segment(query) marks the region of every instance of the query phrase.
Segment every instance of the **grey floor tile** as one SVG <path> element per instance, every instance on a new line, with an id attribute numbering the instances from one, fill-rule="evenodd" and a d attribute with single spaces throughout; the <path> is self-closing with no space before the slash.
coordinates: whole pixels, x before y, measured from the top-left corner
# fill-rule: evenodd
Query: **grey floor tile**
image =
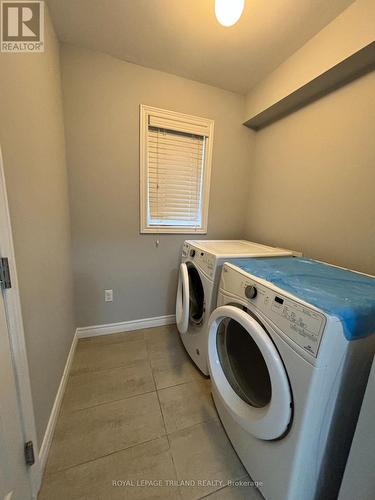
<path id="1" fill-rule="evenodd" d="M 62 411 L 71 411 L 90 407 L 95 405 L 118 400 L 137 395 L 153 391 L 155 387 L 149 361 L 138 361 L 131 365 L 104 370 L 78 373 L 69 377 L 67 386 L 63 402 Z"/>
<path id="2" fill-rule="evenodd" d="M 176 487 L 168 487 L 166 482 L 175 480 L 175 473 L 166 437 L 133 447 L 76 467 L 68 470 L 50 475 L 45 478 L 38 500 L 139 500 L 148 499 L 157 500 L 170 499 L 176 500 L 180 497 Z M 139 482 L 143 480 L 160 481 L 163 486 L 141 486 Z M 126 481 L 127 486 L 113 486 L 112 481 Z"/>
<path id="3" fill-rule="evenodd" d="M 79 340 L 79 343 L 87 343 L 92 344 L 105 343 L 107 344 L 124 342 L 132 340 L 136 340 L 143 339 L 145 330 L 134 330 L 130 331 L 113 334 L 96 336 L 94 337 L 83 338 Z"/>
<path id="4" fill-rule="evenodd" d="M 183 499 L 197 499 L 220 488 L 220 481 L 224 482 L 244 477 L 246 472 L 233 449 L 220 423 L 216 420 L 178 431 L 169 435 L 171 451 L 179 480 L 195 480 L 196 484 L 192 486 L 181 486 L 180 491 Z M 211 484 L 203 484 L 199 481 L 211 481 Z M 215 480 L 218 483 L 212 484 Z"/>
<path id="5" fill-rule="evenodd" d="M 196 380 L 183 384 L 160 390 L 158 392 L 164 419 L 167 431 L 169 433 L 203 422 L 214 419 L 218 419 L 217 413 L 212 400 L 210 390 L 210 381 L 205 379 L 203 380 Z"/>
<path id="6" fill-rule="evenodd" d="M 139 338 L 131 339 L 118 343 L 94 342 L 79 342 L 74 357 L 71 370 L 71 374 L 107 369 L 130 364 L 147 359 L 147 354 L 146 343 L 142 335 Z"/>
<path id="7" fill-rule="evenodd" d="M 160 389 L 176 385 L 198 379 L 199 380 L 206 378 L 203 375 L 194 364 L 186 352 L 181 352 L 173 357 L 163 357 L 155 359 L 151 359 L 151 366 L 157 389 Z"/>
<path id="8" fill-rule="evenodd" d="M 148 355 L 151 360 L 166 358 L 172 361 L 186 352 L 180 338 L 176 325 L 169 325 L 161 327 L 145 330 L 145 337 L 148 351 Z"/>
<path id="9" fill-rule="evenodd" d="M 47 465 L 47 473 L 64 469 L 105 455 L 164 435 L 165 429 L 157 396 L 155 392 L 69 413 L 62 413 L 59 418 L 52 444 Z"/>
<path id="10" fill-rule="evenodd" d="M 258 499 L 257 490 L 253 488 L 226 486 L 228 480 L 238 479 L 246 474 L 219 422 L 209 394 L 209 382 L 195 367 L 186 353 L 175 325 L 80 340 L 74 358 L 72 370 L 51 448 L 40 500 L 173 499 L 197 499 L 208 495 L 213 499 Z M 116 479 L 136 482 L 143 480 L 161 480 L 162 486 L 140 486 L 113 487 L 111 482 Z M 175 480 L 211 480 L 209 485 L 200 484 L 176 489 L 174 485 L 165 485 Z M 163 416 L 155 391 L 151 371 L 157 385 Z M 164 437 L 165 431 L 163 417 L 169 432 L 168 437 Z"/>

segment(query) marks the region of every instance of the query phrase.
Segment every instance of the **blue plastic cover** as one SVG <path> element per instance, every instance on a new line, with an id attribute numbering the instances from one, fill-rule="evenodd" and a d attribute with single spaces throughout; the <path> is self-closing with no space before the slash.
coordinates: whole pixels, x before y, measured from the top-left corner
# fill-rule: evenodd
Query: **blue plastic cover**
<path id="1" fill-rule="evenodd" d="M 370 277 L 356 273 L 352 271 L 338 268 L 331 265 L 304 258 L 290 257 L 274 257 L 267 258 L 231 259 L 230 262 L 248 273 L 268 281 L 308 303 L 312 304 L 326 313 L 340 319 L 343 325 L 344 333 L 347 340 L 353 340 L 365 337 L 375 333 L 375 277 Z"/>

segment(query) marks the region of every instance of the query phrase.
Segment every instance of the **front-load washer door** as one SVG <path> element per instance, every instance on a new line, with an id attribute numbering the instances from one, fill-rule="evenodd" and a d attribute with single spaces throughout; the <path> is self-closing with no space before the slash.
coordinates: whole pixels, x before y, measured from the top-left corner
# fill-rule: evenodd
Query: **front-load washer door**
<path id="1" fill-rule="evenodd" d="M 227 305 L 217 308 L 211 315 L 209 325 L 209 338 L 208 355 L 211 377 L 221 401 L 238 424 L 255 437 L 265 440 L 274 440 L 284 435 L 288 428 L 292 417 L 292 397 L 289 383 L 285 368 L 276 347 L 262 324 L 240 308 Z"/>
<path id="2" fill-rule="evenodd" d="M 203 322 L 205 311 L 205 297 L 203 284 L 199 272 L 193 263 L 189 262 L 180 264 L 178 288 L 176 302 L 176 321 L 178 329 L 181 334 L 185 334 L 188 330 L 189 322 L 196 327 L 201 325 Z"/>
<path id="3" fill-rule="evenodd" d="M 193 263 L 188 263 L 187 268 L 189 284 L 189 320 L 192 325 L 196 326 L 200 326 L 203 322 L 205 311 L 205 296 L 204 289 L 200 273 Z"/>
<path id="4" fill-rule="evenodd" d="M 176 322 L 178 330 L 181 334 L 185 334 L 188 330 L 189 318 L 189 278 L 187 266 L 184 262 L 180 264 L 179 275 L 176 302 Z"/>

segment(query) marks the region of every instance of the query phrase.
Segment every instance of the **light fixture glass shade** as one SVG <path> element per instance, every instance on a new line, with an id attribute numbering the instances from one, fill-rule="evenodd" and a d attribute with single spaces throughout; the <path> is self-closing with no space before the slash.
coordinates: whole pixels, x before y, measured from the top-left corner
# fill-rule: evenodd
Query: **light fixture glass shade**
<path id="1" fill-rule="evenodd" d="M 244 9 L 245 0 L 215 0 L 215 14 L 218 21 L 222 26 L 228 27 L 234 25 L 240 18 Z"/>

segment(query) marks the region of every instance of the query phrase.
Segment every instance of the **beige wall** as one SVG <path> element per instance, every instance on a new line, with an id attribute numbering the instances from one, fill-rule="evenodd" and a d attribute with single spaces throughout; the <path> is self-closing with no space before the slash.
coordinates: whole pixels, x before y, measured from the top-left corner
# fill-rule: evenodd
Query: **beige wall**
<path id="1" fill-rule="evenodd" d="M 39 445 L 40 446 L 60 380 L 74 331 L 68 200 L 59 60 L 59 49 L 47 14 L 46 52 L 41 54 L 0 54 L 0 143 L 2 147 L 12 223 L 26 340 Z"/>
<path id="2" fill-rule="evenodd" d="M 177 272 L 180 250 L 183 240 L 195 236 L 173 235 L 159 235 L 160 246 L 156 248 L 153 235 L 139 235 L 139 107 L 141 103 L 214 119 L 215 131 L 209 216 L 209 238 L 237 238 L 243 236 L 247 198 L 249 141 L 251 132 L 241 125 L 244 103 L 243 98 L 235 94 L 171 75 L 124 62 L 100 53 L 64 45 L 62 49 L 62 67 L 66 134 L 73 230 L 77 325 L 82 326 L 131 320 L 174 313 Z M 114 288 L 114 303 L 104 303 L 104 288 Z"/>
<path id="3" fill-rule="evenodd" d="M 269 75 L 252 89 L 247 95 L 246 100 L 244 121 L 248 120 L 298 89 L 375 40 L 375 0 L 357 0 L 332 21 Z"/>
<path id="4" fill-rule="evenodd" d="M 256 134 L 255 150 L 249 171 L 250 191 L 247 218 L 247 238 L 301 250 L 308 256 L 375 275 L 375 144 L 374 140 L 375 120 L 375 73 L 374 71 L 266 128 Z"/>

